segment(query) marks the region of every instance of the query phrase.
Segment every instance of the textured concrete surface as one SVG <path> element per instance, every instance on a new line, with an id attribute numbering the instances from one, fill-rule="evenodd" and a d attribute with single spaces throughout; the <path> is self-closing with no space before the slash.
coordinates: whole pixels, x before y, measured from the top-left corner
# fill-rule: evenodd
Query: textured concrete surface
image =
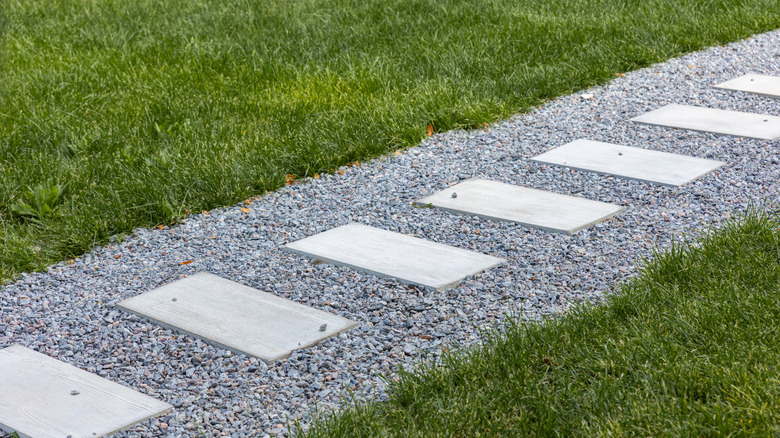
<path id="1" fill-rule="evenodd" d="M 550 231 L 570 234 L 611 217 L 622 211 L 625 207 L 540 190 L 481 179 L 471 179 L 415 202 L 420 206 L 429 205 L 457 213 L 472 214 L 485 218 L 512 221 L 531 227 Z"/>
<path id="2" fill-rule="evenodd" d="M 205 272 L 201 272 L 121 302 L 117 306 L 127 311 L 144 317 L 164 326 L 203 338 L 206 342 L 229 349 L 235 352 L 257 357 L 268 363 L 288 357 L 293 350 L 313 345 L 328 337 L 336 335 L 355 327 L 356 323 L 347 319 L 282 298 Z"/>
<path id="3" fill-rule="evenodd" d="M 685 105 L 671 104 L 631 119 L 631 121 L 646 124 L 685 129 L 742 137 L 761 139 L 775 139 L 780 138 L 780 117 L 768 115 L 739 112 Z"/>
<path id="4" fill-rule="evenodd" d="M 348 224 L 286 245 L 284 249 L 320 260 L 381 276 L 391 277 L 406 283 L 424 286 L 431 289 L 442 290 L 457 286 L 467 276 L 476 274 L 503 262 L 503 259 L 432 242 L 422 239 L 358 224 Z"/>
<path id="5" fill-rule="evenodd" d="M 21 437 L 46 438 L 58 437 L 93 438 L 115 432 L 171 409 L 170 405 L 98 376 L 19 345 L 13 345 L 0 351 L 0 427 L 7 432 L 17 432 Z"/>
<path id="6" fill-rule="evenodd" d="M 617 176 L 654 183 L 673 186 L 680 186 L 693 181 L 722 166 L 723 162 L 644 149 L 582 139 L 572 142 L 532 158 L 533 161 L 549 164 L 564 166 L 575 169 Z"/>
<path id="7" fill-rule="evenodd" d="M 749 74 L 715 85 L 716 88 L 738 91 L 742 91 L 772 98 L 780 99 L 780 77 L 776 76 L 753 74 Z"/>

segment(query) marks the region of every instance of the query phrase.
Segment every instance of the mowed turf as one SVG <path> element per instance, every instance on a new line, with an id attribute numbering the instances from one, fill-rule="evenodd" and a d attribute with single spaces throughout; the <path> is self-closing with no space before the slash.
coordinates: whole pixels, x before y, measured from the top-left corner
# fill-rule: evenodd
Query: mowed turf
<path id="1" fill-rule="evenodd" d="M 508 326 L 505 334 L 491 333 L 474 349 L 448 355 L 438 363 L 425 365 L 413 374 L 402 372 L 399 381 L 391 384 L 387 401 L 373 404 L 361 402 L 333 417 L 321 417 L 305 437 L 398 437 L 645 436 L 778 436 L 780 432 L 780 268 L 780 220 L 751 212 L 740 222 L 732 221 L 723 229 L 695 243 L 676 246 L 644 267 L 639 276 L 624 285 L 601 306 L 582 308 L 543 325 L 523 322 Z"/>
<path id="2" fill-rule="evenodd" d="M 302 178 L 420 142 L 430 124 L 436 132 L 461 127 L 473 128 L 534 106 L 549 98 L 605 81 L 616 74 L 687 52 L 780 27 L 780 4 L 775 0 L 567 0 L 165 0 L 0 0 L 0 278 L 5 279 L 84 252 L 91 246 L 138 227 L 174 222 L 192 212 L 228 205 L 285 184 L 287 174 Z"/>

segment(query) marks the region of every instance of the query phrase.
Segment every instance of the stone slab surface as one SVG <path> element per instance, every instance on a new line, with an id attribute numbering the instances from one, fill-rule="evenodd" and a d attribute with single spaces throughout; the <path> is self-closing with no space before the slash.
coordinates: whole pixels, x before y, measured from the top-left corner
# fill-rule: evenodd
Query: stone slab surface
<path id="1" fill-rule="evenodd" d="M 417 205 L 429 205 L 453 212 L 477 215 L 484 218 L 512 221 L 531 227 L 549 231 L 566 233 L 570 234 L 611 217 L 622 211 L 625 207 L 570 196 L 482 179 L 470 179 L 416 202 Z M 453 198 L 452 193 L 458 195 Z"/>
<path id="2" fill-rule="evenodd" d="M 163 326 L 202 338 L 205 342 L 240 353 L 256 357 L 268 363 L 288 357 L 294 350 L 311 346 L 328 337 L 336 335 L 355 327 L 357 323 L 350 320 L 279 297 L 205 272 L 201 272 L 118 303 L 119 308 L 146 318 Z"/>
<path id="3" fill-rule="evenodd" d="M 684 105 L 671 104 L 631 119 L 631 121 L 645 124 L 686 129 L 711 133 L 770 140 L 780 138 L 780 117 L 767 115 L 740 112 Z"/>
<path id="4" fill-rule="evenodd" d="M 490 268 L 505 261 L 499 258 L 445 245 L 406 235 L 359 224 L 348 224 L 286 245 L 285 249 L 305 256 L 381 276 L 394 278 L 406 283 L 424 286 L 436 290 L 443 290 L 457 286 L 464 278 Z"/>
<path id="5" fill-rule="evenodd" d="M 582 139 L 579 139 L 531 159 L 538 162 L 569 167 L 575 169 L 617 176 L 670 186 L 680 186 L 693 181 L 722 166 L 723 162 L 644 149 Z"/>
<path id="6" fill-rule="evenodd" d="M 715 85 L 715 88 L 746 92 L 772 98 L 780 99 L 780 77 L 755 74 L 749 74 Z"/>
<path id="7" fill-rule="evenodd" d="M 13 345 L 0 351 L 0 427 L 8 433 L 15 431 L 22 437 L 47 438 L 56 437 L 93 438 L 110 434 L 173 408 L 168 404 L 20 345 Z"/>

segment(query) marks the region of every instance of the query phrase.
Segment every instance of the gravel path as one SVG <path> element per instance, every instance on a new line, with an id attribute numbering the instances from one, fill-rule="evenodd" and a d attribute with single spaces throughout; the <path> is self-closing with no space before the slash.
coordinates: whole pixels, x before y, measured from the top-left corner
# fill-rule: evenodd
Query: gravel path
<path id="1" fill-rule="evenodd" d="M 779 202 L 780 141 L 751 140 L 633 124 L 627 119 L 672 102 L 776 115 L 780 114 L 780 101 L 712 89 L 711 85 L 750 72 L 780 75 L 780 30 L 739 43 L 689 55 L 617 78 L 607 85 L 557 99 L 536 110 L 474 132 L 455 131 L 432 136 L 416 148 L 282 189 L 251 202 L 192 217 L 171 229 L 139 229 L 122 244 L 98 248 L 72 263 L 57 264 L 44 273 L 26 275 L 0 290 L 0 348 L 19 343 L 175 405 L 171 414 L 147 421 L 116 436 L 216 436 L 253 437 L 281 433 L 287 419 L 301 419 L 304 425 L 314 409 L 338 405 L 342 393 L 353 391 L 382 398 L 384 386 L 379 376 L 450 347 L 476 342 L 481 327 L 494 326 L 509 314 L 538 319 L 564 310 L 574 302 L 594 302 L 637 271 L 636 264 L 656 247 L 667 248 L 673 237 L 696 232 L 763 201 Z M 202 270 L 358 321 L 361 326 L 270 366 L 156 326 L 114 308 L 117 302 Z M 308 260 L 281 250 L 283 244 L 351 222 L 357 222 L 505 258 L 507 263 L 463 282 L 459 288 L 440 293 L 411 289 L 396 282 Z M 412 201 L 474 176 L 628 206 L 618 217 L 571 236 L 541 232 L 512 224 L 412 207 Z M 727 161 L 723 168 L 683 188 L 670 188 L 532 163 L 528 158 L 579 138 L 584 138 Z"/>

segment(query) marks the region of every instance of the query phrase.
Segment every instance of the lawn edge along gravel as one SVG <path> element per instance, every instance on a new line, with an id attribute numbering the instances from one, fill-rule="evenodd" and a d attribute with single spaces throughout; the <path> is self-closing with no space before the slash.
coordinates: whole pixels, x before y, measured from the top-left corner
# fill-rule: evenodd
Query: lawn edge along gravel
<path id="1" fill-rule="evenodd" d="M 496 0 L 398 2 L 322 0 L 304 2 L 231 0 L 99 2 L 17 0 L 2 2 L 0 121 L 0 278 L 7 279 L 86 252 L 97 244 L 121 240 L 135 228 L 177 223 L 193 213 L 242 201 L 300 179 L 335 171 L 338 167 L 418 144 L 427 134 L 459 128 L 475 128 L 534 107 L 550 99 L 605 82 L 619 74 L 695 50 L 736 40 L 780 26 L 780 4 L 772 0 L 671 2 L 650 0 L 627 6 L 615 0 L 545 2 Z"/>
<path id="2" fill-rule="evenodd" d="M 638 275 L 623 285 L 600 306 L 582 306 L 559 318 L 543 322 L 511 321 L 502 332 L 491 330 L 484 334 L 482 343 L 470 349 L 445 354 L 437 361 L 419 364 L 414 372 L 399 372 L 399 381 L 390 383 L 387 402 L 367 403 L 363 400 L 335 415 L 320 417 L 304 435 L 310 438 L 337 436 L 602 436 L 606 435 L 687 436 L 707 434 L 770 435 L 777 432 L 780 419 L 780 383 L 777 378 L 780 350 L 775 341 L 780 317 L 780 223 L 777 216 L 752 210 L 738 220 L 732 219 L 698 239 L 679 241 L 644 264 Z"/>

